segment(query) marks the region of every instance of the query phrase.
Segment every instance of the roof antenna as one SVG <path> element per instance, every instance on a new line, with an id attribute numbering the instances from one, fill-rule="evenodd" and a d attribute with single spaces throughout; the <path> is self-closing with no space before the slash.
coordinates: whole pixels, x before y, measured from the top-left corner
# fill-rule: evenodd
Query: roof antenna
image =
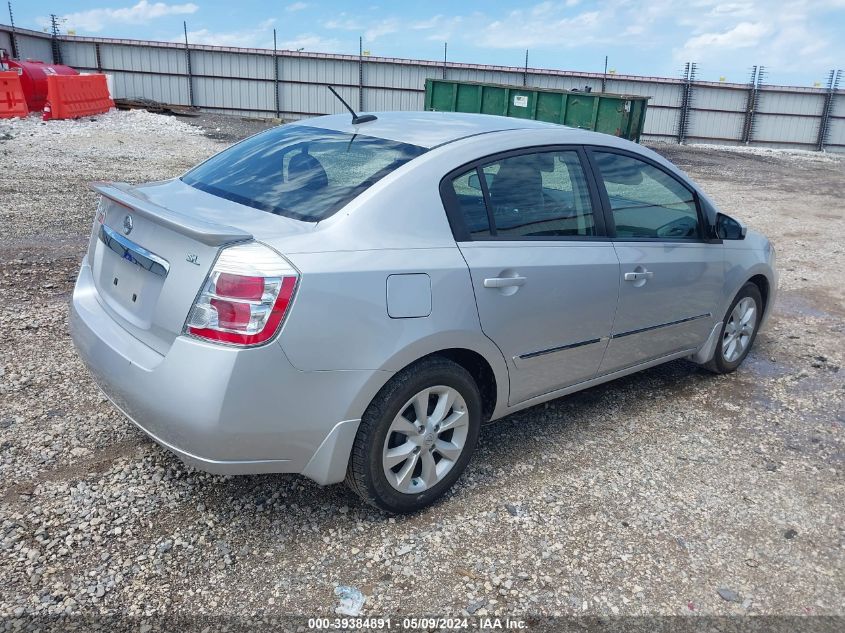
<path id="1" fill-rule="evenodd" d="M 376 120 L 378 119 L 375 115 L 371 114 L 358 115 L 351 107 L 338 93 L 333 87 L 329 85 L 328 88 L 341 102 L 352 115 L 352 124 L 358 124 Z"/>

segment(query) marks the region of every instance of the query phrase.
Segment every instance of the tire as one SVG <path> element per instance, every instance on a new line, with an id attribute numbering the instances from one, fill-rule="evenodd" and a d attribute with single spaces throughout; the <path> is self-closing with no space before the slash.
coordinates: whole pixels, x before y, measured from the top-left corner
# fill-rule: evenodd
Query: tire
<path id="1" fill-rule="evenodd" d="M 467 370 L 450 360 L 435 355 L 399 372 L 378 393 L 363 415 L 352 449 L 346 475 L 346 484 L 367 503 L 389 513 L 406 514 L 422 509 L 443 495 L 459 478 L 470 459 L 476 444 L 481 423 L 482 408 L 479 388 Z M 424 405 L 427 409 L 425 419 L 421 420 L 417 412 Z M 419 433 L 419 425 L 427 430 Z"/>
<path id="2" fill-rule="evenodd" d="M 734 372 L 747 356 L 756 338 L 763 310 L 763 300 L 759 289 L 755 284 L 749 282 L 742 287 L 732 302 L 723 319 L 723 324 L 713 358 L 704 367 L 717 374 L 724 374 Z M 739 350 L 730 346 L 729 342 L 733 340 L 738 345 L 741 339 L 734 335 L 733 323 L 738 322 L 742 331 L 742 322 L 737 320 L 737 315 L 733 313 L 741 303 L 749 300 L 754 302 L 753 327 L 746 333 L 747 337 Z"/>

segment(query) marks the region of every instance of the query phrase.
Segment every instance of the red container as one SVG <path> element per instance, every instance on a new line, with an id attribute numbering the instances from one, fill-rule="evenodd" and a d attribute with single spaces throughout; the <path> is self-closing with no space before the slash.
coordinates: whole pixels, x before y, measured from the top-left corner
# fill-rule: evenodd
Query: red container
<path id="1" fill-rule="evenodd" d="M 79 75 L 78 71 L 67 66 L 51 64 L 34 60 L 18 60 L 4 57 L 0 62 L 0 68 L 4 65 L 10 70 L 16 71 L 19 75 L 22 89 L 30 112 L 42 110 L 47 97 L 47 77 L 51 75 Z"/>

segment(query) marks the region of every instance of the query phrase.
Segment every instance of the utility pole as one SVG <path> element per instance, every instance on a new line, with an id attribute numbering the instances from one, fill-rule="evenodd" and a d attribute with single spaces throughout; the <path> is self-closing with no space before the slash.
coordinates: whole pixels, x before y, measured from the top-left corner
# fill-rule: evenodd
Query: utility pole
<path id="1" fill-rule="evenodd" d="M 191 107 L 195 106 L 193 86 L 191 57 L 188 39 L 187 28 L 186 21 L 183 21 L 183 27 L 185 43 L 186 66 L 187 72 L 188 91 L 189 97 L 189 103 Z"/>
<path id="2" fill-rule="evenodd" d="M 447 78 L 447 57 L 448 43 L 444 41 L 444 55 L 443 59 L 442 78 L 445 79 Z"/>
<path id="3" fill-rule="evenodd" d="M 273 53 L 274 75 L 274 92 L 275 114 L 276 118 L 280 119 L 280 106 L 279 83 L 279 66 L 277 52 L 277 35 L 275 27 L 273 30 Z"/>
<path id="4" fill-rule="evenodd" d="M 604 59 L 604 70 L 602 79 L 601 90 L 603 94 L 606 90 L 607 73 L 608 65 L 608 56 L 606 55 Z"/>
<path id="5" fill-rule="evenodd" d="M 56 14 L 50 14 L 51 26 L 51 39 L 53 62 L 55 64 L 61 64 L 62 62 L 60 44 L 58 39 L 59 31 L 59 24 L 61 20 Z"/>
<path id="6" fill-rule="evenodd" d="M 13 14 L 12 5 L 11 0 L 7 3 L 8 5 L 8 9 L 10 21 L 11 31 L 11 54 L 12 58 L 19 59 L 20 57 L 16 31 Z"/>
<path id="7" fill-rule="evenodd" d="M 528 56 L 529 52 L 526 48 L 525 55 L 525 60 L 523 78 L 523 86 L 527 86 L 528 82 Z"/>
<path id="8" fill-rule="evenodd" d="M 681 110 L 678 127 L 677 138 L 678 144 L 684 144 L 686 141 L 692 102 L 693 82 L 694 82 L 697 69 L 697 63 L 688 61 L 685 65 L 682 89 L 682 97 Z"/>
<path id="9" fill-rule="evenodd" d="M 359 36 L 359 61 L 358 65 L 359 77 L 359 88 L 358 111 L 363 111 L 364 108 L 363 103 L 363 38 Z"/>
<path id="10" fill-rule="evenodd" d="M 759 98 L 758 88 L 757 84 L 758 78 L 758 72 L 763 69 L 755 65 L 752 68 L 749 84 L 749 91 L 747 99 L 746 108 L 742 133 L 742 141 L 745 145 L 749 145 L 752 139 L 754 115 L 757 109 Z"/>
<path id="11" fill-rule="evenodd" d="M 827 84 L 827 90 L 822 111 L 817 141 L 817 150 L 823 152 L 828 139 L 830 118 L 834 102 L 842 75 L 842 69 L 830 71 Z"/>

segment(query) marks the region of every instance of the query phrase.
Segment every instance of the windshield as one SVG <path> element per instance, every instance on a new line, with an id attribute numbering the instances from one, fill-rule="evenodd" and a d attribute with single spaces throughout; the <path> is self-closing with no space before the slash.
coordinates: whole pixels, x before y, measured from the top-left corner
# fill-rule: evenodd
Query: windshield
<path id="1" fill-rule="evenodd" d="M 227 149 L 185 174 L 182 179 L 186 184 L 220 197 L 272 213 L 304 221 L 316 222 L 329 217 L 389 173 L 425 152 L 425 148 L 383 139 L 299 125 L 283 125 L 252 137 Z"/>

